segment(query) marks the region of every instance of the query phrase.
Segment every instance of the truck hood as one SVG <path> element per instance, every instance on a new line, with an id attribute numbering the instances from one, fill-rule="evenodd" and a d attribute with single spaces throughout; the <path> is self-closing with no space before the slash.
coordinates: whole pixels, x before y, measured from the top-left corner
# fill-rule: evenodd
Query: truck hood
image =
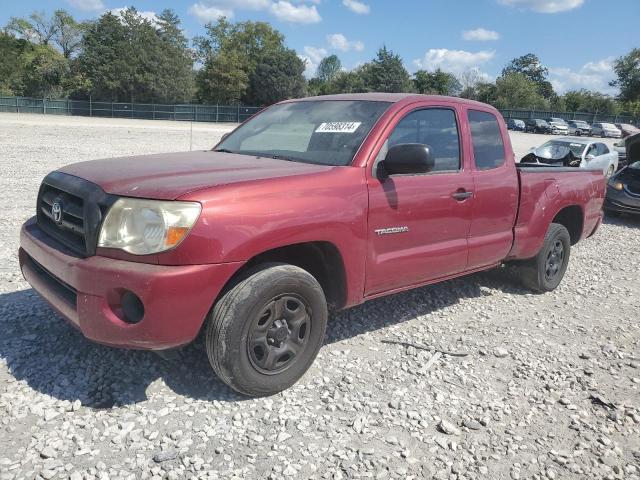
<path id="1" fill-rule="evenodd" d="M 209 151 L 170 153 L 87 161 L 66 166 L 60 169 L 61 172 L 83 178 L 98 185 L 107 193 L 132 197 L 172 200 L 191 192 L 205 188 L 247 181 L 263 180 L 272 178 L 315 173 L 329 170 L 335 167 L 294 162 L 269 158 Z"/>

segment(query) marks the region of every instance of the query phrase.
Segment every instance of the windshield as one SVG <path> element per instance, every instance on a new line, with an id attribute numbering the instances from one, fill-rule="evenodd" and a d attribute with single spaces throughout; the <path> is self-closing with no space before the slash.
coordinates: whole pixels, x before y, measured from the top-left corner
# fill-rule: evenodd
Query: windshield
<path id="1" fill-rule="evenodd" d="M 604 128 L 609 129 L 613 129 L 617 128 L 612 124 L 608 123 L 603 123 L 602 126 Z"/>
<path id="2" fill-rule="evenodd" d="M 552 140 L 535 149 L 536 156 L 547 159 L 559 159 L 563 158 L 571 151 L 575 157 L 581 158 L 586 146 L 585 144 L 560 141 L 556 140 Z"/>
<path id="3" fill-rule="evenodd" d="M 345 166 L 351 163 L 360 146 L 375 123 L 391 104 L 387 102 L 369 101 L 341 101 L 320 100 L 285 103 L 271 107 L 251 119 L 234 131 L 215 148 L 219 151 L 267 157 L 317 164 Z"/>

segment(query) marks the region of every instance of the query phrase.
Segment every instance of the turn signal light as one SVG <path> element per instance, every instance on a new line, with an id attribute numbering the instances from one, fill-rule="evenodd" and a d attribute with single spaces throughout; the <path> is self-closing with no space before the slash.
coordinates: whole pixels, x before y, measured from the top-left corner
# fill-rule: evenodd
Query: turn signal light
<path id="1" fill-rule="evenodd" d="M 167 233 L 165 242 L 165 246 L 168 248 L 172 247 L 180 243 L 183 238 L 188 232 L 190 228 L 184 227 L 169 227 Z"/>
<path id="2" fill-rule="evenodd" d="M 624 185 L 620 182 L 616 182 L 613 184 L 613 188 L 619 191 L 622 191 L 624 187 Z"/>

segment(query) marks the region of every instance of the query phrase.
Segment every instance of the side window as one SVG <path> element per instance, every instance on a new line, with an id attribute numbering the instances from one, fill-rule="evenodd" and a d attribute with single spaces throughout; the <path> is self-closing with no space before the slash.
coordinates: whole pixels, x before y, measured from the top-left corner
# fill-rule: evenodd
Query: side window
<path id="1" fill-rule="evenodd" d="M 609 148 L 603 143 L 598 143 L 596 144 L 597 148 L 597 152 L 596 155 L 603 155 L 609 153 Z"/>
<path id="2" fill-rule="evenodd" d="M 468 116 L 473 146 L 476 167 L 480 170 L 488 170 L 502 166 L 505 162 L 504 143 L 497 119 L 493 114 L 485 112 L 473 110 L 468 110 Z"/>
<path id="3" fill-rule="evenodd" d="M 387 148 L 400 144 L 411 143 L 418 143 L 428 145 L 433 155 L 435 164 L 434 171 L 455 171 L 460 169 L 460 151 L 458 127 L 454 111 L 449 109 L 430 108 L 428 109 L 414 111 L 406 115 L 396 126 L 387 141 Z"/>

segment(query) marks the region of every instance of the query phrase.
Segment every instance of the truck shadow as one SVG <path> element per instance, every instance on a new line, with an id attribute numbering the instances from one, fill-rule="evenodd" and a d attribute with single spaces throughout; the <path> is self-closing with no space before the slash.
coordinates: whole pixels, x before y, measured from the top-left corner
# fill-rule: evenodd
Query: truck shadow
<path id="1" fill-rule="evenodd" d="M 154 392 L 161 392 L 165 385 L 175 393 L 195 400 L 232 402 L 247 400 L 218 380 L 208 364 L 201 338 L 176 354 L 176 358 L 166 360 L 151 352 L 123 350 L 100 345 L 88 341 L 75 329 L 64 321 L 31 289 L 0 294 L 0 359 L 5 362 L 10 374 L 18 381 L 26 383 L 31 389 L 59 400 L 80 401 L 84 406 L 99 409 L 111 408 L 146 401 Z M 493 271 L 475 275 L 378 299 L 333 315 L 328 324 L 325 345 L 357 336 L 418 317 L 456 303 L 463 299 L 491 295 L 490 288 L 517 294 L 528 293 L 509 278 L 509 273 Z"/>

